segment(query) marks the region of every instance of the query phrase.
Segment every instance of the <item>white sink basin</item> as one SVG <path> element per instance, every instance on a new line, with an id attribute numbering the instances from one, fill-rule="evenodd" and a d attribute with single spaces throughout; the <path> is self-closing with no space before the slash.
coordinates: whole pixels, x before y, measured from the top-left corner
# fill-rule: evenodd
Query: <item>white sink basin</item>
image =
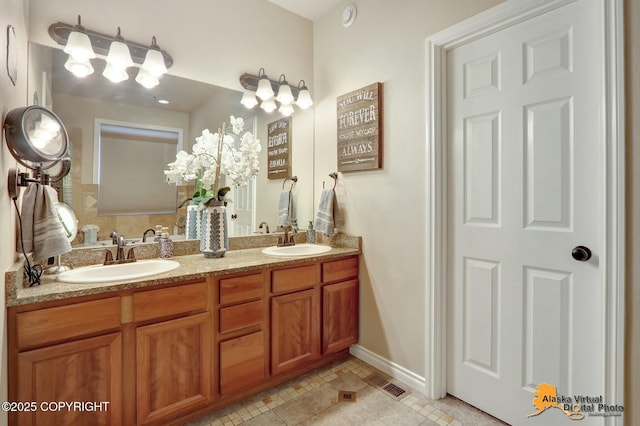
<path id="1" fill-rule="evenodd" d="M 141 260 L 136 262 L 112 265 L 95 265 L 76 269 L 60 273 L 57 278 L 58 281 L 70 283 L 91 283 L 135 279 L 141 278 L 163 273 L 177 268 L 180 264 L 176 261 L 161 259 L 153 259 L 149 260 Z"/>
<path id="2" fill-rule="evenodd" d="M 332 248 L 329 246 L 310 244 L 303 243 L 290 246 L 279 247 L 275 246 L 268 247 L 262 250 L 262 253 L 266 255 L 280 257 L 293 257 L 315 255 L 325 253 L 331 251 Z"/>

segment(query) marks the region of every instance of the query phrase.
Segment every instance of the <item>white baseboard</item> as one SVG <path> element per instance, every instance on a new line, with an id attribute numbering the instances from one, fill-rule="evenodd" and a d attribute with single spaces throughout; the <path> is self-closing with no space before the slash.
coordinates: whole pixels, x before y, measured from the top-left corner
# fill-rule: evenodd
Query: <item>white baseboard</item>
<path id="1" fill-rule="evenodd" d="M 350 354 L 383 372 L 389 375 L 393 378 L 411 387 L 416 390 L 424 393 L 426 390 L 426 380 L 425 378 L 377 354 L 367 349 L 360 345 L 357 344 L 350 346 Z"/>

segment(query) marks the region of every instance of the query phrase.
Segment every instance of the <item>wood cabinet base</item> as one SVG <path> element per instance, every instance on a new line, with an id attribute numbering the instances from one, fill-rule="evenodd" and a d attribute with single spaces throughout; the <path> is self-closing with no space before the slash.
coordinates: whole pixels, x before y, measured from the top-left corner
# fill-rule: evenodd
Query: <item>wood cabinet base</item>
<path id="1" fill-rule="evenodd" d="M 179 281 L 151 288 L 136 289 L 8 308 L 8 401 L 33 402 L 107 401 L 109 405 L 105 411 L 9 412 L 9 425 L 121 425 L 152 426 L 179 425 L 273 387 L 347 355 L 349 346 L 358 340 L 358 257 L 348 256 L 343 258 L 309 261 L 252 271 L 209 277 L 204 280 Z"/>

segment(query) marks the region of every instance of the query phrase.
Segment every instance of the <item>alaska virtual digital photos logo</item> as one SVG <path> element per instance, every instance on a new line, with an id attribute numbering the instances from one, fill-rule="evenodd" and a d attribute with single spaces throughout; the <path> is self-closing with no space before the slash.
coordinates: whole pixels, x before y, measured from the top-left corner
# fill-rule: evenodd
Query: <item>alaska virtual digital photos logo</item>
<path id="1" fill-rule="evenodd" d="M 595 396 L 575 395 L 571 398 L 563 395 L 558 396 L 556 386 L 544 383 L 540 383 L 536 388 L 537 389 L 534 393 L 533 404 L 536 409 L 534 413 L 528 415 L 527 417 L 537 416 L 550 408 L 555 408 L 560 410 L 568 416 L 572 420 L 580 420 L 584 419 L 585 415 L 606 417 L 611 416 L 621 416 L 624 411 L 624 406 L 615 404 L 611 405 L 604 403 L 603 395 Z"/>

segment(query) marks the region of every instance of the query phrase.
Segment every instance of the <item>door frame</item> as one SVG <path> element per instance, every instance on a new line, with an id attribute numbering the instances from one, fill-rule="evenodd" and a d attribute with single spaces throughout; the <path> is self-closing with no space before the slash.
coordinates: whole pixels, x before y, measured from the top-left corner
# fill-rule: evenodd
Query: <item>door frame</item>
<path id="1" fill-rule="evenodd" d="M 425 388 L 427 396 L 436 399 L 446 396 L 447 346 L 447 201 L 447 133 L 446 56 L 448 51 L 563 6 L 579 0 L 508 0 L 503 3 L 438 33 L 426 39 L 426 63 L 427 163 L 430 170 L 427 176 L 429 219 L 426 249 L 428 269 L 425 295 L 427 311 L 425 347 L 427 382 Z M 623 0 L 600 0 L 604 23 L 604 46 L 605 62 L 602 66 L 606 82 L 600 89 L 605 103 L 601 116 L 603 123 L 603 137 L 607 142 L 603 161 L 605 185 L 605 192 L 603 249 L 607 262 L 602 264 L 602 278 L 607 284 L 604 303 L 606 321 L 602 330 L 606 339 L 605 362 L 605 400 L 623 404 L 624 343 L 625 227 L 625 162 L 624 105 Z M 606 425 L 622 424 L 620 417 L 607 417 Z"/>

